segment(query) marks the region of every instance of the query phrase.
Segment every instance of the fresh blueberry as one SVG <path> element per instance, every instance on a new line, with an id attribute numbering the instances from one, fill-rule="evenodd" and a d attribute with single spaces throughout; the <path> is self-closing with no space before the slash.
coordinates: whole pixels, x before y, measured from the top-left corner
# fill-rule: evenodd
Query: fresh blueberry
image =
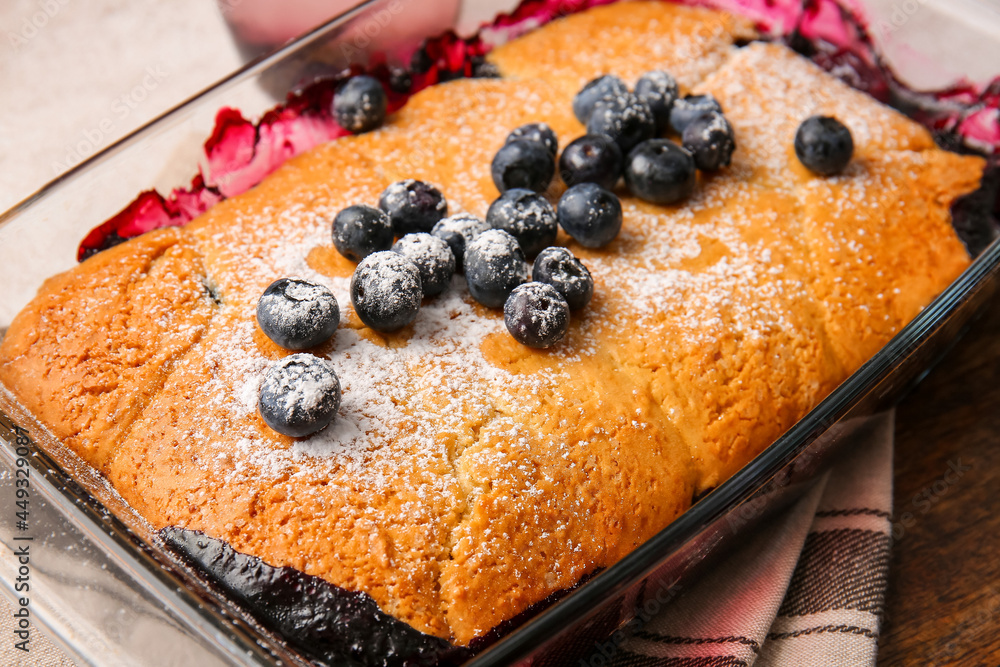
<path id="1" fill-rule="evenodd" d="M 849 129 L 834 117 L 814 116 L 804 121 L 797 130 L 794 142 L 795 152 L 802 164 L 811 171 L 820 175 L 829 176 L 841 173 L 851 160 L 854 148 L 853 138 Z"/>
<path id="2" fill-rule="evenodd" d="M 575 96 L 572 103 L 573 113 L 582 124 L 586 125 L 597 102 L 601 100 L 620 96 L 628 93 L 628 87 L 619 77 L 612 75 L 604 75 L 588 82 Z"/>
<path id="3" fill-rule="evenodd" d="M 389 68 L 389 73 L 388 84 L 391 91 L 400 94 L 405 94 L 409 93 L 413 83 L 412 75 L 404 68 L 394 66 Z"/>
<path id="4" fill-rule="evenodd" d="M 337 213 L 332 226 L 333 242 L 337 250 L 345 257 L 356 262 L 375 252 L 387 250 L 392 246 L 394 235 L 390 218 L 383 211 L 367 205 L 352 205 Z"/>
<path id="5" fill-rule="evenodd" d="M 486 60 L 481 56 L 476 56 L 471 59 L 472 69 L 472 78 L 501 78 L 502 74 L 498 66 L 491 62 Z"/>
<path id="6" fill-rule="evenodd" d="M 654 137 L 656 133 L 656 126 L 650 106 L 630 92 L 616 97 L 598 101 L 587 123 L 587 133 L 593 135 L 606 135 L 616 142 L 623 155 L 627 154 L 634 146 L 643 141 Z"/>
<path id="7" fill-rule="evenodd" d="M 714 171 L 730 164 L 732 154 L 736 147 L 733 128 L 723 114 L 716 112 L 708 112 L 698 117 L 687 126 L 683 133 L 683 146 L 693 157 L 696 167 L 704 171 Z"/>
<path id="8" fill-rule="evenodd" d="M 466 278 L 470 292 L 475 299 L 483 305 L 492 308 L 502 307 L 513 289 L 527 280 L 527 271 L 524 254 L 517 241 L 513 236 L 502 230 L 494 229 L 482 233 L 469 242 L 466 248 L 464 261 Z"/>
<path id="9" fill-rule="evenodd" d="M 677 134 L 682 135 L 687 126 L 702 114 L 713 111 L 723 113 L 722 107 L 712 95 L 689 95 L 685 97 L 676 99 L 671 109 L 669 119 L 670 125 Z"/>
<path id="10" fill-rule="evenodd" d="M 558 138 L 554 131 L 545 123 L 531 123 L 519 127 L 512 131 L 506 139 L 506 143 L 520 139 L 524 139 L 539 142 L 543 144 L 554 159 L 558 152 Z"/>
<path id="11" fill-rule="evenodd" d="M 435 65 L 435 60 L 430 55 L 427 50 L 426 45 L 423 45 L 411 54 L 410 63 L 410 69 L 415 73 L 423 74 L 429 71 Z"/>
<path id="12" fill-rule="evenodd" d="M 694 160 L 689 152 L 669 140 L 663 139 L 652 139 L 637 146 L 629 155 L 626 161 L 625 174 L 626 185 L 634 195 L 646 201 L 658 204 L 670 204 L 686 198 L 693 192 L 696 182 L 696 169 Z"/>
<path id="13" fill-rule="evenodd" d="M 419 310 L 423 294 L 419 269 L 416 264 L 401 254 L 385 251 L 371 254 L 359 263 L 351 279 L 351 300 L 357 314 L 364 324 L 377 331 L 384 332 L 394 331 L 412 322 Z"/>
<path id="14" fill-rule="evenodd" d="M 387 97 L 381 83 L 375 78 L 363 74 L 351 78 L 339 86 L 334 95 L 333 106 L 334 117 L 338 125 L 355 134 L 367 132 L 380 126 L 385 119 L 387 108 Z"/>
<path id="15" fill-rule="evenodd" d="M 433 227 L 431 234 L 438 237 L 447 242 L 455 258 L 456 265 L 455 270 L 459 273 L 463 272 L 463 259 L 467 243 L 480 234 L 490 229 L 489 223 L 468 213 L 460 213 L 441 220 Z"/>
<path id="16" fill-rule="evenodd" d="M 326 286 L 291 278 L 282 278 L 272 283 L 258 300 L 256 315 L 261 330 L 276 344 L 289 350 L 303 350 L 322 344 L 333 336 L 339 324 L 340 317 L 338 301 Z"/>
<path id="17" fill-rule="evenodd" d="M 545 145 L 539 142 L 525 139 L 515 139 L 505 144 L 496 154 L 492 162 L 491 169 L 492 178 L 497 188 L 501 193 L 512 188 L 524 188 L 538 192 L 544 191 L 550 184 L 555 168 L 555 160 Z"/>
<path id="18" fill-rule="evenodd" d="M 412 261 L 418 268 L 420 274 L 423 296 L 434 296 L 444 291 L 450 283 L 451 279 L 455 272 L 455 257 L 448 243 L 439 237 L 420 232 L 408 234 L 399 239 L 392 247 L 392 251 L 402 255 Z"/>
<path id="19" fill-rule="evenodd" d="M 534 262 L 531 277 L 533 281 L 549 284 L 556 288 L 565 299 L 572 310 L 578 310 L 584 308 L 592 298 L 594 286 L 593 278 L 585 265 L 566 248 L 554 246 L 541 251 Z"/>
<path id="20" fill-rule="evenodd" d="M 621 150 L 615 142 L 605 135 L 591 135 L 587 134 L 573 141 L 563 150 L 559 160 L 559 171 L 562 179 L 568 187 L 585 182 L 595 183 L 606 189 L 612 189 L 621 175 L 623 167 L 623 156 Z"/>
<path id="21" fill-rule="evenodd" d="M 524 345 L 535 348 L 548 348 L 559 342 L 565 335 L 568 329 L 570 317 L 569 305 L 557 289 L 547 283 L 529 282 L 514 288 L 504 305 L 504 320 L 506 327 L 515 340 Z"/>
<path id="22" fill-rule="evenodd" d="M 491 228 L 504 230 L 516 238 L 521 248 L 527 256 L 533 256 L 554 242 L 558 231 L 556 215 L 551 205 L 543 196 L 526 189 L 517 188 L 506 191 L 490 205 L 485 219 Z"/>
<path id="23" fill-rule="evenodd" d="M 558 204 L 557 211 L 558 221 L 563 230 L 584 247 L 593 248 L 601 247 L 611 242 L 619 233 L 623 218 L 621 205 L 617 196 L 605 189 L 593 183 L 582 183 L 569 188 L 562 196 Z"/>
<path id="24" fill-rule="evenodd" d="M 441 192 L 433 186 L 422 181 L 408 179 L 393 183 L 384 190 L 379 199 L 379 208 L 388 215 L 395 235 L 400 236 L 416 232 L 429 232 L 437 222 L 447 215 L 447 203 Z"/>
<path id="25" fill-rule="evenodd" d="M 323 429 L 333 421 L 340 406 L 341 390 L 337 375 L 330 361 L 308 354 L 299 353 L 285 357 L 271 366 L 265 376 L 260 391 L 258 407 L 261 416 L 269 427 L 280 434 L 293 437 L 304 437 Z"/>
<path id="26" fill-rule="evenodd" d="M 679 87 L 673 76 L 663 70 L 653 70 L 642 75 L 637 82 L 634 91 L 636 96 L 648 104 L 653 114 L 657 130 L 657 134 L 662 135 L 669 129 L 670 121 L 670 112 L 679 95 Z"/>

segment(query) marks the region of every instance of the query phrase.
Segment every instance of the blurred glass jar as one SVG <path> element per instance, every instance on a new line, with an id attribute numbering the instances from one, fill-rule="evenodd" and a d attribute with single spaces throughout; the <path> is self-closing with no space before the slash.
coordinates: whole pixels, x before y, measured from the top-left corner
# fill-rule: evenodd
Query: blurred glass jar
<path id="1" fill-rule="evenodd" d="M 248 59 L 267 52 L 360 4 L 359 0 L 217 0 L 218 5 L 244 56 Z M 430 3 L 416 0 L 390 0 L 379 3 L 380 7 L 363 20 L 353 21 L 337 40 L 358 51 L 386 53 L 390 60 L 409 54 L 419 44 L 422 37 L 433 36 L 455 26 L 462 0 L 434 0 Z"/>
<path id="2" fill-rule="evenodd" d="M 300 90 L 316 80 L 336 76 L 351 65 L 368 65 L 374 60 L 392 65 L 409 65 L 412 54 L 426 38 L 435 36 L 455 27 L 463 0 L 377 0 L 365 11 L 275 67 L 271 67 L 259 80 L 261 87 L 277 101 L 283 100 L 289 91 Z M 216 0 L 244 59 L 248 61 L 270 51 L 360 4 L 357 0 Z"/>

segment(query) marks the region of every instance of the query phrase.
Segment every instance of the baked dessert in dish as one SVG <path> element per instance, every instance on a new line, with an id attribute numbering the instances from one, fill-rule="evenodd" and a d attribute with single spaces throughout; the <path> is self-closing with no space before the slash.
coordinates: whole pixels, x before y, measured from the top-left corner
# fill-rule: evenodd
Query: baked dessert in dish
<path id="1" fill-rule="evenodd" d="M 969 257 L 950 225 L 950 205 L 979 186 L 984 161 L 941 151 L 924 128 L 841 83 L 782 46 L 751 42 L 752 26 L 731 16 L 671 4 L 635 2 L 596 8 L 557 21 L 499 48 L 489 56 L 502 78 L 458 80 L 426 88 L 374 132 L 337 140 L 296 157 L 248 193 L 223 201 L 183 228 L 154 231 L 103 252 L 49 282 L 12 324 L 0 348 L 0 379 L 53 433 L 103 474 L 153 527 L 197 530 L 271 566 L 290 568 L 369 597 L 382 612 L 427 635 L 464 647 L 532 605 L 619 560 L 685 510 L 695 495 L 721 483 L 788 428 L 879 348 L 966 267 Z M 538 352 L 508 337 L 499 313 L 474 304 L 460 280 L 423 308 L 413 324 L 395 333 L 376 333 L 346 307 L 353 265 L 332 247 L 329 224 L 338 211 L 357 203 L 375 204 L 388 184 L 409 178 L 437 183 L 451 207 L 483 217 L 497 195 L 489 163 L 511 129 L 530 122 L 547 122 L 564 145 L 584 131 L 572 112 L 572 96 L 591 78 L 613 72 L 629 82 L 654 67 L 673 72 L 685 93 L 715 95 L 735 131 L 737 148 L 728 169 L 702 177 L 691 199 L 665 207 L 622 195 L 624 229 L 611 246 L 591 250 L 559 236 L 595 275 L 595 296 L 559 346 Z M 343 308 L 343 320 L 334 340 L 315 350 L 335 365 L 344 393 L 337 421 L 313 437 L 298 440 L 274 434 L 255 411 L 262 376 L 271 363 L 289 354 L 261 333 L 253 316 L 258 299 L 271 282 L 291 275 L 328 285 Z M 792 146 L 797 126 L 816 113 L 835 116 L 850 128 L 856 145 L 853 161 L 840 177 L 818 177 L 800 166 Z"/>

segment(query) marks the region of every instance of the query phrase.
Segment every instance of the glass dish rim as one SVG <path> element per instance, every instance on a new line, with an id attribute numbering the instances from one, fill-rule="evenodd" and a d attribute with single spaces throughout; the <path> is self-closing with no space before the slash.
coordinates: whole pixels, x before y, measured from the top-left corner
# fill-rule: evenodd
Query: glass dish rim
<path id="1" fill-rule="evenodd" d="M 509 664 L 555 639 L 565 621 L 581 622 L 599 611 L 598 603 L 618 594 L 650 574 L 668 558 L 692 542 L 714 523 L 750 499 L 788 464 L 843 418 L 905 362 L 907 356 L 947 320 L 957 307 L 973 296 L 991 277 L 1000 273 L 1000 241 L 999 237 L 977 256 L 962 274 L 874 355 L 788 430 L 735 474 L 696 502 L 664 528 L 623 558 L 529 620 L 485 651 L 475 656 L 468 664 L 480 667 Z"/>
<path id="2" fill-rule="evenodd" d="M 366 11 L 369 7 L 381 4 L 385 0 L 359 0 L 356 5 L 272 51 L 255 57 L 229 74 L 169 108 L 57 176 L 26 197 L 0 213 L 0 228 L 40 200 L 57 190 L 64 184 L 100 164 L 176 115 L 195 106 L 206 98 L 221 92 L 283 61 L 288 57 L 308 47 Z"/>
<path id="3" fill-rule="evenodd" d="M 860 368 L 853 373 L 816 406 L 739 471 L 618 562 L 599 573 L 498 640 L 495 644 L 473 657 L 468 664 L 477 666 L 509 664 L 557 638 L 561 629 L 583 621 L 599 609 L 598 605 L 650 574 L 664 560 L 686 546 L 714 522 L 748 500 L 781 469 L 842 418 L 896 369 L 910 352 L 946 321 L 951 313 L 983 286 L 990 276 L 1000 272 L 1000 238 L 980 253 L 955 281 Z M 174 117 L 239 84 L 300 52 L 385 0 L 366 0 L 270 53 L 255 58 L 216 83 L 187 98 L 42 186 L 35 192 L 0 214 L 1 228 L 70 181 L 96 168 Z M 139 571 L 143 578 L 150 577 L 157 587 L 181 577 L 175 572 L 164 573 L 161 568 L 172 561 L 152 552 L 124 521 L 113 514 L 100 514 L 101 502 L 83 490 L 90 502 L 82 517 L 99 525 L 98 534 L 143 567 Z M 217 615 L 189 602 L 202 596 L 189 588 L 180 596 L 194 616 L 230 632 L 229 639 L 243 643 Z M 81 513 L 74 491 L 54 483 L 48 476 L 43 474 L 69 508 Z M 54 466 L 62 477 L 75 482 L 74 478 L 46 454 L 41 467 Z"/>

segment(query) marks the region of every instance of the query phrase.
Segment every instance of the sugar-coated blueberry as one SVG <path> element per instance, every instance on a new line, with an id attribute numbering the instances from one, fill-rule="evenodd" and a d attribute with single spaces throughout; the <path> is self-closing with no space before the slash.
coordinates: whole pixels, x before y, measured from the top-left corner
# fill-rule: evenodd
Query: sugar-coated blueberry
<path id="1" fill-rule="evenodd" d="M 593 278 L 586 266 L 566 248 L 554 246 L 541 251 L 534 262 L 531 277 L 533 281 L 549 284 L 556 288 L 566 300 L 571 310 L 578 310 L 584 308 L 592 298 L 594 286 Z"/>
<path id="2" fill-rule="evenodd" d="M 520 139 L 524 139 L 542 143 L 554 159 L 558 152 L 558 138 L 554 131 L 545 123 L 531 123 L 519 127 L 512 131 L 506 139 L 506 143 Z"/>
<path id="3" fill-rule="evenodd" d="M 504 230 L 516 238 L 523 252 L 528 256 L 533 256 L 553 243 L 557 235 L 558 228 L 556 214 L 550 203 L 543 196 L 526 189 L 516 188 L 504 192 L 488 209 L 486 220 L 491 228 Z"/>
<path id="4" fill-rule="evenodd" d="M 356 262 L 375 252 L 388 250 L 392 245 L 394 236 L 391 221 L 383 211 L 367 205 L 352 205 L 342 210 L 335 216 L 332 228 L 333 244 L 344 257 Z"/>
<path id="5" fill-rule="evenodd" d="M 849 163 L 853 155 L 854 145 L 850 130 L 838 120 L 832 117 L 814 116 L 805 120 L 798 129 L 794 141 L 795 152 L 802 164 L 811 171 L 820 175 L 829 176 L 841 173 Z"/>
<path id="6" fill-rule="evenodd" d="M 561 197 L 557 207 L 557 218 L 562 229 L 584 247 L 593 248 L 601 247 L 611 242 L 618 234 L 621 228 L 623 216 L 620 201 L 613 193 L 593 183 L 582 183 L 569 188 Z"/>
<path id="7" fill-rule="evenodd" d="M 417 267 L 420 273 L 421 283 L 424 296 L 433 296 L 441 293 L 448 287 L 455 272 L 455 257 L 448 243 L 439 237 L 426 233 L 421 232 L 408 234 L 399 239 L 392 247 L 392 251 L 402 255 L 412 261 Z"/>
<path id="8" fill-rule="evenodd" d="M 673 76 L 663 70 L 653 70 L 642 75 L 637 82 L 634 89 L 635 95 L 648 104 L 653 114 L 658 134 L 663 134 L 669 129 L 670 119 L 670 112 L 679 95 L 679 87 Z"/>
<path id="9" fill-rule="evenodd" d="M 339 380 L 333 366 L 328 360 L 304 353 L 297 353 L 284 358 L 271 365 L 266 374 L 261 387 L 258 404 L 259 413 L 269 427 L 280 434 L 293 437 L 305 437 L 323 429 L 333 421 L 340 406 L 341 392 Z"/>
<path id="10" fill-rule="evenodd" d="M 659 204 L 671 204 L 686 198 L 693 192 L 696 182 L 696 170 L 694 160 L 690 153 L 670 140 L 662 139 L 651 139 L 637 146 L 626 159 L 625 181 L 630 191 L 636 196 L 648 202 Z"/>
<path id="11" fill-rule="evenodd" d="M 502 307 L 513 289 L 527 280 L 527 270 L 524 254 L 517 241 L 511 234 L 499 229 L 493 229 L 480 234 L 470 241 L 466 247 L 464 260 L 466 280 L 471 294 L 478 302 L 487 307 L 494 308 Z"/>
<path id="12" fill-rule="evenodd" d="M 586 125 L 595 106 L 598 101 L 623 95 L 628 93 L 628 87 L 620 78 L 614 75 L 603 75 L 588 82 L 575 96 L 572 103 L 572 108 L 575 116 L 582 124 Z"/>
<path id="13" fill-rule="evenodd" d="M 567 186 L 572 186 L 580 183 L 589 182 L 595 183 L 606 189 L 612 189 L 620 178 L 623 167 L 623 154 L 615 141 L 604 135 L 591 135 L 587 134 L 578 138 L 565 147 L 559 159 L 559 168 L 560 176 Z"/>
<path id="14" fill-rule="evenodd" d="M 447 215 L 447 203 L 440 190 L 425 182 L 412 179 L 407 179 L 390 184 L 382 193 L 379 200 L 379 208 L 388 215 L 395 235 L 400 236 L 416 232 L 430 232 L 434 225 Z"/>
<path id="15" fill-rule="evenodd" d="M 538 282 L 529 282 L 514 288 L 504 305 L 504 320 L 506 327 L 515 340 L 524 345 L 535 348 L 548 348 L 559 342 L 565 335 L 568 329 L 570 318 L 570 309 L 568 303 L 556 288 L 549 284 Z"/>
<path id="16" fill-rule="evenodd" d="M 512 188 L 524 188 L 538 192 L 542 192 L 550 185 L 555 169 L 555 159 L 543 143 L 526 139 L 515 139 L 502 146 L 493 159 L 491 167 L 491 174 L 495 185 L 501 193 Z"/>
<path id="17" fill-rule="evenodd" d="M 272 283 L 258 300 L 256 317 L 261 330 L 276 344 L 289 350 L 302 350 L 322 344 L 334 335 L 340 320 L 339 305 L 334 295 L 325 286 L 294 278 L 282 278 Z"/>
<path id="18" fill-rule="evenodd" d="M 357 314 L 364 324 L 377 331 L 388 332 L 399 329 L 413 321 L 419 310 L 423 294 L 419 268 L 414 262 L 400 254 L 384 250 L 368 256 L 358 264 L 351 280 L 351 300 Z"/>
<path id="19" fill-rule="evenodd" d="M 463 272 L 464 268 L 463 262 L 465 250 L 467 243 L 480 234 L 490 229 L 490 225 L 486 221 L 467 213 L 460 213 L 441 220 L 433 227 L 431 234 L 438 237 L 447 242 L 455 258 L 456 266 L 455 270 L 459 273 Z"/>
<path id="20" fill-rule="evenodd" d="M 688 96 L 676 99 L 670 111 L 670 125 L 677 134 L 682 135 L 687 126 L 702 114 L 713 111 L 722 113 L 723 109 L 717 100 L 712 95 L 688 95 Z"/>
<path id="21" fill-rule="evenodd" d="M 355 134 L 367 132 L 380 126 L 385 119 L 387 108 L 387 97 L 381 83 L 375 78 L 363 74 L 351 78 L 339 86 L 334 95 L 333 106 L 334 117 L 338 125 Z"/>
<path id="22" fill-rule="evenodd" d="M 596 103 L 586 126 L 588 135 L 606 135 L 616 142 L 623 154 L 627 154 L 637 144 L 656 135 L 656 126 L 650 106 L 631 93 L 627 93 L 618 96 L 601 100 Z"/>
<path id="23" fill-rule="evenodd" d="M 736 147 L 733 128 L 723 114 L 716 112 L 708 112 L 698 117 L 685 128 L 682 139 L 683 146 L 693 157 L 696 167 L 704 171 L 714 171 L 730 164 L 732 155 Z"/>

